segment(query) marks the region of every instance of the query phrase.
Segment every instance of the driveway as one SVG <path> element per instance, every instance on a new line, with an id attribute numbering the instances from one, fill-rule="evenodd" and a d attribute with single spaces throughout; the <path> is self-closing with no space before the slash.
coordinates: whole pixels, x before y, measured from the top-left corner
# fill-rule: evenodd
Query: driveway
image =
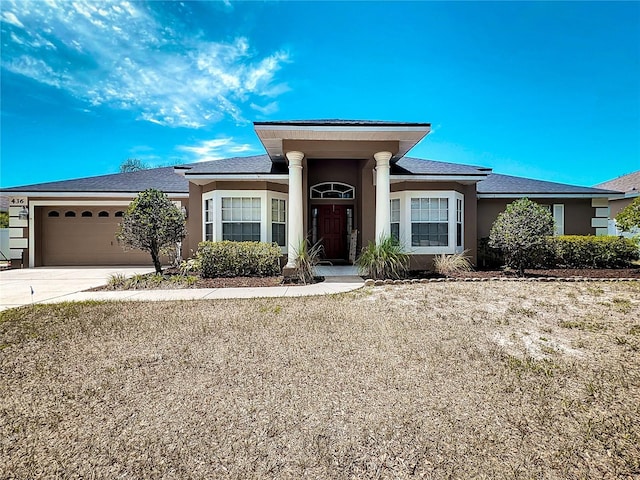
<path id="1" fill-rule="evenodd" d="M 52 300 L 65 301 L 65 297 L 84 290 L 106 284 L 110 276 L 117 273 L 129 276 L 136 274 L 142 274 L 152 272 L 154 268 L 144 267 L 43 267 L 39 268 L 6 270 L 0 272 L 0 310 L 24 305 L 32 303 L 39 303 Z"/>

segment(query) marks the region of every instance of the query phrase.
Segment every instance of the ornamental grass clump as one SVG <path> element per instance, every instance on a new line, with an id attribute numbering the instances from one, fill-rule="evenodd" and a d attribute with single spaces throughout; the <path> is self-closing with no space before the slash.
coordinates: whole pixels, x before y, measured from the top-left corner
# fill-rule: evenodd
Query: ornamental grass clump
<path id="1" fill-rule="evenodd" d="M 441 275 L 448 276 L 458 275 L 464 272 L 468 272 L 473 270 L 473 268 L 469 258 L 466 254 L 469 250 L 465 250 L 461 253 L 457 253 L 449 255 L 443 254 L 436 256 L 434 260 L 434 268 L 435 272 Z"/>
<path id="2" fill-rule="evenodd" d="M 295 262 L 297 278 L 301 283 L 306 284 L 313 283 L 315 274 L 315 267 L 319 262 L 324 249 L 320 242 L 320 241 L 311 246 L 308 240 L 305 239 L 301 241 L 296 253 L 296 260 Z"/>
<path id="3" fill-rule="evenodd" d="M 363 248 L 361 254 L 356 262 L 361 274 L 373 279 L 399 279 L 405 277 L 408 270 L 409 262 L 409 257 L 403 250 L 400 244 L 392 237 L 381 238 L 377 243 L 369 242 L 368 246 Z"/>

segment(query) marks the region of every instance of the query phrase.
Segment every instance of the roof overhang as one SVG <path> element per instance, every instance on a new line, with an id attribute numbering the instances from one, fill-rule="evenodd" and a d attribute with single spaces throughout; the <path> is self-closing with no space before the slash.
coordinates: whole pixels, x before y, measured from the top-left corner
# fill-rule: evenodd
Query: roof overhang
<path id="1" fill-rule="evenodd" d="M 378 143 L 381 148 L 392 148 L 392 161 L 396 161 L 403 156 L 430 132 L 430 123 L 397 123 L 373 122 L 363 125 L 356 122 L 337 124 L 317 122 L 294 122 L 290 123 L 276 122 L 254 122 L 254 128 L 257 135 L 272 161 L 277 162 L 284 162 L 286 151 L 291 150 L 295 144 L 299 148 L 307 148 L 303 152 L 307 158 L 371 158 L 372 150 Z"/>
<path id="2" fill-rule="evenodd" d="M 418 174 L 414 175 L 396 175 L 390 174 L 390 183 L 407 182 L 455 182 L 468 185 L 476 183 L 485 179 L 488 175 L 433 175 L 422 175 Z"/>
<path id="3" fill-rule="evenodd" d="M 518 198 L 598 198 L 616 199 L 623 198 L 623 196 L 604 193 L 478 193 L 476 198 L 483 199 Z"/>
<path id="4" fill-rule="evenodd" d="M 214 181 L 266 181 L 274 183 L 288 184 L 289 180 L 289 176 L 286 174 L 186 174 L 185 177 L 188 178 L 189 182 L 198 185 L 205 185 Z"/>
<path id="5" fill-rule="evenodd" d="M 27 190 L 21 191 L 1 192 L 2 195 L 11 196 L 25 196 L 31 198 L 63 198 L 67 197 L 72 198 L 132 198 L 138 195 L 141 191 L 121 192 L 107 192 L 101 191 L 97 192 L 93 191 L 30 191 Z M 186 192 L 165 192 L 169 197 L 178 198 L 188 198 L 189 194 Z"/>

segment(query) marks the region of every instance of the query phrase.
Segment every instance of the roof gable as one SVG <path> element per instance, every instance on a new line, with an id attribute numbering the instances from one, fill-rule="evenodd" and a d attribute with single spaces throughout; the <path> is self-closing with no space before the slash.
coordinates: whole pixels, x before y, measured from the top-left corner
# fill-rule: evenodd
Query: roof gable
<path id="1" fill-rule="evenodd" d="M 616 190 L 628 193 L 636 193 L 640 191 L 640 170 L 627 174 L 605 182 L 595 185 L 595 188 L 600 188 Z"/>

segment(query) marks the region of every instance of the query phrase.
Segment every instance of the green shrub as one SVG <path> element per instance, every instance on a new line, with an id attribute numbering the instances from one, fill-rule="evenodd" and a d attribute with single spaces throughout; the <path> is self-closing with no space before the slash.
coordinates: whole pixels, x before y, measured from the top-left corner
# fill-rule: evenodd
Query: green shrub
<path id="1" fill-rule="evenodd" d="M 363 248 L 360 257 L 356 260 L 356 264 L 359 268 L 361 274 L 374 279 L 398 279 L 404 277 L 408 271 L 409 258 L 397 241 L 393 237 L 388 237 L 380 240 L 377 244 L 370 242 L 367 247 Z"/>
<path id="2" fill-rule="evenodd" d="M 280 249 L 277 245 L 260 242 L 242 242 L 223 241 L 219 242 L 201 242 L 198 247 L 196 258 L 199 263 L 201 275 L 206 278 L 244 276 L 271 276 L 280 274 L 280 258 L 282 254 Z"/>
<path id="3" fill-rule="evenodd" d="M 613 236 L 591 236 L 567 235 L 549 238 L 553 249 L 557 266 L 568 268 L 618 268 L 627 266 L 633 261 L 639 259 L 639 252 L 637 243 L 631 239 Z"/>
<path id="4" fill-rule="evenodd" d="M 519 275 L 523 275 L 525 269 L 532 260 L 537 258 L 541 255 L 546 243 L 546 238 L 553 234 L 553 219 L 550 213 L 542 207 L 526 198 L 521 198 L 508 205 L 505 211 L 499 214 L 491 229 L 489 239 L 489 246 L 500 249 L 504 255 L 507 265 L 517 270 Z"/>
<path id="5" fill-rule="evenodd" d="M 505 264 L 504 256 L 500 249 L 489 246 L 489 237 L 483 237 L 478 240 L 477 264 L 480 269 L 488 269 L 499 268 Z"/>

